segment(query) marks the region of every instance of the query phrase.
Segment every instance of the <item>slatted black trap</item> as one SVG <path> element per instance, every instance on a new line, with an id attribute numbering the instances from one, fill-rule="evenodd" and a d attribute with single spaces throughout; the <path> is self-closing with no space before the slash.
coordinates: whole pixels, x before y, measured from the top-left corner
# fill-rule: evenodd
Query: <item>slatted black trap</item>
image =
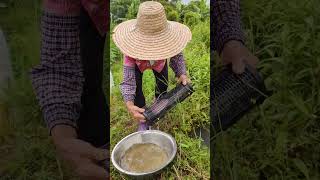
<path id="1" fill-rule="evenodd" d="M 145 117 L 148 125 L 151 126 L 162 117 L 171 109 L 177 104 L 183 101 L 193 93 L 193 88 L 191 84 L 184 85 L 180 84 L 178 84 L 175 88 L 164 94 L 159 97 L 151 106 L 147 107 L 144 113 L 143 114 Z"/>
<path id="2" fill-rule="evenodd" d="M 271 93 L 267 92 L 265 87 L 264 82 L 260 74 L 255 70 L 248 66 L 246 67 L 245 72 L 239 75 L 234 73 L 229 65 L 224 67 L 214 80 L 212 85 L 211 92 L 211 114 L 212 122 L 211 124 L 216 132 L 226 129 L 235 123 L 247 112 L 253 107 L 258 104 L 261 104 L 265 99 L 267 94 Z"/>

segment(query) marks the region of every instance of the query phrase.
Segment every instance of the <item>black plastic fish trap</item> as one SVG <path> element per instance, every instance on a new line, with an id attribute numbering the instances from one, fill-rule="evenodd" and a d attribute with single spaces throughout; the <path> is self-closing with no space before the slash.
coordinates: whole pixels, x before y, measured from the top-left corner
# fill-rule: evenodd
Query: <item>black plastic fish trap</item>
<path id="1" fill-rule="evenodd" d="M 162 117 L 171 109 L 177 104 L 183 101 L 193 93 L 193 88 L 191 84 L 184 85 L 180 84 L 178 84 L 175 88 L 164 94 L 159 97 L 152 105 L 147 108 L 143 114 L 145 117 L 147 121 L 146 121 L 149 126 L 151 126 Z"/>
<path id="2" fill-rule="evenodd" d="M 232 72 L 231 66 L 226 66 L 218 75 L 214 80 L 213 85 L 213 94 L 211 94 L 211 111 L 212 125 L 215 131 L 218 132 L 226 129 L 235 123 L 247 112 L 255 105 L 260 104 L 265 100 L 267 92 L 265 88 L 264 82 L 259 73 L 255 70 L 249 71 L 250 67 L 247 66 L 244 73 L 238 75 Z"/>

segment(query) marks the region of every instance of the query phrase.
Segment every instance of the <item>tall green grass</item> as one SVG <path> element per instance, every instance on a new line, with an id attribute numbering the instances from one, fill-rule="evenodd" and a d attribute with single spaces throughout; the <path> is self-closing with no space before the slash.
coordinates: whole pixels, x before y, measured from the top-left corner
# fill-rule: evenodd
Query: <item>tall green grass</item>
<path id="1" fill-rule="evenodd" d="M 243 24 L 247 37 L 247 45 L 260 59 L 259 68 L 264 77 L 268 89 L 273 90 L 274 94 L 265 101 L 263 105 L 255 109 L 229 130 L 216 136 L 213 142 L 214 151 L 213 166 L 216 179 L 315 179 L 320 179 L 320 147 L 319 143 L 320 135 L 319 124 L 320 110 L 320 94 L 319 90 L 320 82 L 320 2 L 316 0 L 304 1 L 294 0 L 290 1 L 262 0 L 258 1 L 250 0 L 245 0 L 241 2 Z"/>
<path id="2" fill-rule="evenodd" d="M 13 71 L 14 80 L 10 82 L 10 86 L 0 97 L 0 102 L 8 111 L 9 117 L 5 120 L 6 127 L 1 127 L 6 130 L 0 133 L 0 180 L 17 180 L 34 179 L 41 180 L 70 179 L 73 177 L 70 172 L 60 161 L 56 156 L 54 148 L 48 135 L 48 131 L 44 124 L 41 113 L 30 82 L 29 73 L 32 67 L 39 63 L 40 45 L 40 21 L 41 11 L 40 0 L 35 1 L 21 0 L 12 1 L 7 0 L 8 8 L 0 8 L 0 25 L 4 32 L 8 41 Z"/>
<path id="3" fill-rule="evenodd" d="M 210 46 L 210 41 L 209 37 L 210 33 L 209 25 L 209 21 L 199 23 L 192 28 L 193 39 L 189 44 L 184 51 L 189 76 L 193 82 L 195 90 L 194 94 L 184 102 L 178 105 L 153 127 L 159 129 L 172 135 L 176 139 L 178 146 L 178 151 L 177 156 L 172 165 L 159 175 L 161 179 L 174 179 L 178 178 L 185 179 L 209 179 L 210 168 L 209 155 L 210 157 L 208 148 L 201 145 L 201 140 L 196 138 L 192 138 L 195 127 L 209 127 L 209 90 L 210 64 L 209 60 Z M 137 123 L 132 120 L 127 111 L 122 98 L 119 85 L 122 80 L 122 59 L 112 59 L 111 69 L 113 73 L 116 86 L 112 89 L 111 100 L 111 141 L 112 147 L 125 136 L 137 130 Z M 154 97 L 154 91 L 155 79 L 152 71 L 145 71 L 143 77 L 143 89 L 147 101 L 147 105 L 151 103 Z M 170 68 L 169 75 L 169 89 L 173 88 L 176 83 L 172 70 Z M 116 179 L 126 178 L 121 175 L 112 167 L 112 177 Z M 112 56 L 115 58 L 120 56 Z"/>
<path id="4" fill-rule="evenodd" d="M 0 8 L 0 25 L 7 37 L 12 63 L 14 79 L 10 84 L 9 89 L 6 89 L 4 94 L 0 94 L 0 105 L 9 116 L 5 119 L 0 119 L 1 124 L 6 126 L 0 128 L 0 180 L 25 179 L 37 179 L 41 180 L 50 179 L 72 179 L 76 178 L 72 174 L 70 168 L 66 167 L 56 156 L 54 147 L 49 136 L 47 128 L 46 128 L 30 81 L 29 70 L 39 63 L 40 45 L 40 35 L 41 1 L 17 0 L 6 0 L 8 8 Z M 107 93 L 109 85 L 107 80 L 110 74 L 105 73 L 104 80 L 105 78 L 104 86 Z M 109 72 L 109 60 L 106 58 L 104 69 Z M 107 49 L 104 55 L 109 56 Z"/>

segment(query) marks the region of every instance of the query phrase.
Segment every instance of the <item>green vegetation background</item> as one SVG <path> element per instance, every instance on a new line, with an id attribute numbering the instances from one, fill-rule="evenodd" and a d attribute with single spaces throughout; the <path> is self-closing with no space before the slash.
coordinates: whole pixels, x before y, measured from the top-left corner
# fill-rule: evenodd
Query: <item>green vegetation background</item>
<path id="1" fill-rule="evenodd" d="M 216 180 L 231 179 L 257 179 L 288 180 L 307 179 L 320 180 L 320 90 L 320 1 L 316 0 L 303 1 L 297 0 L 284 1 L 270 0 L 242 0 L 241 4 L 242 20 L 247 39 L 246 44 L 254 54 L 260 59 L 259 68 L 264 77 L 268 89 L 273 91 L 273 95 L 266 100 L 264 104 L 250 112 L 238 123 L 227 131 L 213 136 L 212 145 L 213 150 L 212 163 Z"/>
<path id="2" fill-rule="evenodd" d="M 320 32 L 320 2 L 316 0 L 303 1 L 297 0 L 286 1 L 268 0 L 241 0 L 243 26 L 247 35 L 247 45 L 260 59 L 260 66 L 268 88 L 274 91 L 274 95 L 261 106 L 253 111 L 245 117 L 236 125 L 222 135 L 217 135 L 213 141 L 213 169 L 216 175 L 216 179 L 282 179 L 286 180 L 305 179 L 320 180 L 320 149 L 320 125 L 319 121 L 320 111 Z M 0 119 L 0 180 L 7 180 L 35 180 L 73 179 L 68 169 L 62 165 L 56 157 L 36 101 L 29 79 L 28 70 L 39 62 L 39 22 L 41 9 L 40 0 L 2 0 L 8 4 L 9 8 L 0 8 L 0 26 L 5 31 L 10 48 L 15 78 L 6 94 L 0 96 L 0 109 L 5 111 L 9 109 L 10 116 L 6 119 Z M 126 112 L 123 108 L 122 117 Z M 170 112 L 170 116 L 175 114 Z M 133 131 L 136 127 L 131 127 Z M 119 139 L 123 135 L 118 135 Z"/>
<path id="3" fill-rule="evenodd" d="M 189 179 L 209 179 L 210 175 L 210 157 L 208 148 L 201 146 L 201 140 L 197 138 L 192 138 L 195 128 L 205 126 L 209 129 L 209 110 L 210 58 L 210 27 L 209 7 L 205 1 L 194 1 L 187 5 L 183 5 L 180 1 L 169 2 L 165 1 L 161 1 L 165 8 L 168 20 L 178 21 L 187 25 L 192 29 L 193 39 L 184 51 L 188 73 L 194 85 L 196 90 L 194 94 L 184 102 L 172 110 L 161 120 L 153 128 L 169 133 L 176 139 L 178 147 L 177 156 L 172 165 L 164 170 L 158 177 L 162 179 L 172 179 L 176 178 Z M 137 124 L 130 116 L 127 111 L 121 94 L 119 85 L 122 81 L 123 65 L 123 56 L 111 41 L 111 70 L 114 77 L 115 85 L 111 91 L 110 103 L 111 115 L 111 147 L 113 148 L 118 141 L 137 130 Z M 117 24 L 127 19 L 136 18 L 138 7 L 141 2 L 138 0 L 113 0 L 111 3 L 112 24 L 111 29 Z M 155 78 L 152 71 L 145 71 L 143 78 L 143 88 L 147 101 L 147 105 L 151 103 L 154 97 Z M 169 89 L 173 88 L 176 84 L 174 74 L 170 68 L 169 75 Z M 112 165 L 112 177 L 116 179 L 125 178 L 115 170 Z"/>
<path id="4" fill-rule="evenodd" d="M 0 95 L 0 101 L 1 111 L 7 111 L 8 117 L 0 120 L 0 179 L 42 179 L 75 179 L 68 168 L 55 156 L 54 148 L 50 139 L 48 136 L 48 132 L 43 121 L 42 116 L 29 79 L 29 72 L 31 68 L 39 63 L 40 32 L 41 4 L 40 0 L 35 1 L 23 0 L 5 0 L 4 2 L 9 6 L 6 8 L 0 8 L 0 24 L 6 35 L 8 41 L 14 73 L 14 81 L 11 82 L 10 88 Z M 208 168 L 209 164 L 208 158 L 208 154 L 206 153 L 205 163 L 200 168 L 207 170 L 202 175 L 200 171 L 199 176 L 208 177 L 209 172 Z M 107 80 L 110 74 L 106 70 L 104 85 L 107 93 L 108 85 Z M 205 50 L 209 48 L 209 40 L 208 38 L 209 30 L 207 25 L 207 35 L 203 39 L 207 42 Z M 186 147 L 192 145 L 195 141 L 190 142 L 185 142 Z M 107 70 L 109 62 L 106 57 L 105 66 Z M 209 82 L 208 75 L 204 75 L 207 79 L 207 85 Z M 176 168 L 182 171 L 181 167 L 176 165 Z M 200 152 L 199 159 L 204 156 Z M 208 116 L 206 119 L 200 121 L 208 121 Z M 184 127 L 189 129 L 188 125 Z M 193 169 L 190 166 L 189 171 Z M 209 73 L 209 69 L 205 72 Z M 122 136 L 118 135 L 118 139 Z"/>

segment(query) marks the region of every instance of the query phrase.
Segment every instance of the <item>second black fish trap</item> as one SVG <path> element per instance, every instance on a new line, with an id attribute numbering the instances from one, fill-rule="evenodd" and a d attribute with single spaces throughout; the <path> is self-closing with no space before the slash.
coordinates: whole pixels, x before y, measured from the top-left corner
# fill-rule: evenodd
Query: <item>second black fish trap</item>
<path id="1" fill-rule="evenodd" d="M 232 72 L 231 66 L 225 66 L 222 70 L 214 80 L 211 89 L 211 116 L 213 129 L 217 132 L 225 130 L 240 119 L 243 115 L 247 112 L 255 105 L 260 104 L 265 100 L 267 92 L 265 88 L 264 82 L 259 73 L 255 70 L 251 69 L 248 65 L 244 71 L 245 72 L 239 75 Z"/>

